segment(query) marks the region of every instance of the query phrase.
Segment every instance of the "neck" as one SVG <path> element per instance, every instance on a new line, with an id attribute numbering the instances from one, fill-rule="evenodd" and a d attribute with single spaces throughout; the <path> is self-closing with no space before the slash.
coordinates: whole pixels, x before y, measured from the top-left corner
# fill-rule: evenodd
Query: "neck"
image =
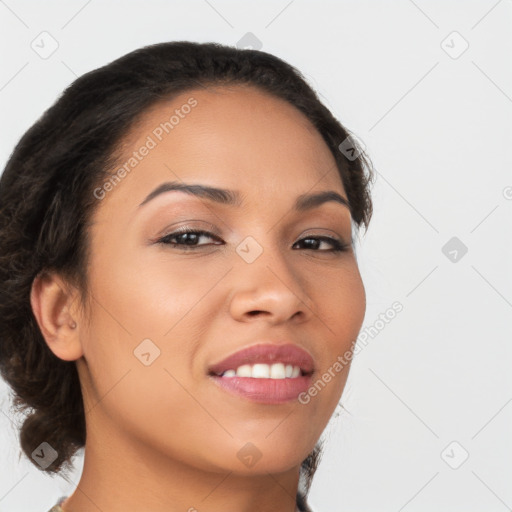
<path id="1" fill-rule="evenodd" d="M 273 473 L 263 470 L 245 475 L 229 469 L 196 467 L 163 453 L 161 448 L 149 446 L 140 440 L 128 439 L 123 432 L 112 432 L 106 437 L 104 429 L 88 429 L 87 442 L 84 453 L 84 466 L 76 491 L 62 505 L 64 512 L 96 512 L 100 510 L 112 512 L 124 512 L 128 510 L 150 510 L 154 512 L 203 512 L 224 512 L 229 509 L 241 512 L 295 512 L 300 465 L 282 473 Z M 96 432 L 102 432 L 103 438 L 98 438 Z"/>

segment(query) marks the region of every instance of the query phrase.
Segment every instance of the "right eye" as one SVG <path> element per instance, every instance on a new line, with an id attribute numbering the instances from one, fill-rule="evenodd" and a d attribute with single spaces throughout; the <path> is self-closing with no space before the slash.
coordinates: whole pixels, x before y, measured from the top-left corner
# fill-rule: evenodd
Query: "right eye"
<path id="1" fill-rule="evenodd" d="M 184 227 L 179 229 L 172 233 L 166 235 L 157 240 L 157 243 L 179 248 L 183 250 L 192 250 L 199 247 L 212 244 L 198 244 L 197 242 L 203 237 L 220 240 L 217 236 L 207 231 Z M 213 245 L 219 245 L 218 243 Z"/>

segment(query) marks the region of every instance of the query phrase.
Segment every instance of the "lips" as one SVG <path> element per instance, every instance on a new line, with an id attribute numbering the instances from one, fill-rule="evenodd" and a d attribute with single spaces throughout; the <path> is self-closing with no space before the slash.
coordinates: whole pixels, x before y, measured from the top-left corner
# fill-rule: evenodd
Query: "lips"
<path id="1" fill-rule="evenodd" d="M 210 366 L 208 370 L 211 375 L 221 375 L 224 371 L 231 370 L 235 370 L 240 366 L 247 364 L 251 365 L 259 363 L 264 364 L 282 363 L 300 367 L 302 375 L 308 375 L 312 373 L 314 369 L 314 361 L 310 354 L 303 349 L 291 343 L 278 345 L 261 343 L 241 350 L 229 356 L 223 360 Z"/>

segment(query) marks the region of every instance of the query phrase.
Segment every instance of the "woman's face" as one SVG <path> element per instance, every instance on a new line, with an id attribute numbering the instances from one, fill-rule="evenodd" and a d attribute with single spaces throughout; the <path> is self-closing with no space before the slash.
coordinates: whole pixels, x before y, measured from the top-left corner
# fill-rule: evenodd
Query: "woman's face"
<path id="1" fill-rule="evenodd" d="M 206 470 L 245 473 L 281 472 L 300 464 L 317 442 L 339 400 L 350 368 L 345 360 L 341 372 L 336 364 L 357 338 L 365 313 L 365 293 L 352 247 L 340 252 L 332 251 L 336 243 L 318 237 L 330 237 L 344 244 L 351 242 L 351 216 L 347 206 L 332 199 L 299 211 L 294 205 L 300 196 L 331 190 L 347 199 L 333 157 L 324 141 L 303 114 L 289 104 L 250 87 L 240 87 L 192 90 L 149 110 L 125 142 L 123 159 L 113 172 L 127 164 L 115 180 L 95 192 L 99 202 L 90 231 L 91 257 L 88 272 L 92 307 L 89 318 L 76 318 L 84 357 L 77 361 L 86 404 L 89 441 L 102 431 L 112 444 L 130 442 L 162 456 Z M 256 344 L 294 344 L 309 353 L 315 362 L 311 386 L 327 373 L 314 396 L 279 401 L 236 394 L 221 387 L 209 373 L 210 367 L 233 353 Z M 144 202 L 147 196 L 166 181 L 227 189 L 239 195 L 239 201 L 231 204 L 181 191 L 166 191 Z M 181 228 L 207 231 L 213 235 L 170 235 Z"/>

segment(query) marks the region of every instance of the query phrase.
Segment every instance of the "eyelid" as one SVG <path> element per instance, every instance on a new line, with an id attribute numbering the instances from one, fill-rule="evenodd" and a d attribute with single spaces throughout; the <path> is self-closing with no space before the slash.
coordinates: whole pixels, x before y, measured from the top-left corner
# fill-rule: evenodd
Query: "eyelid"
<path id="1" fill-rule="evenodd" d="M 176 220 L 164 228 L 156 235 L 152 237 L 151 242 L 156 242 L 161 238 L 172 234 L 177 231 L 185 229 L 200 230 L 208 231 L 217 237 L 223 238 L 223 230 L 217 228 L 217 226 L 202 218 L 191 219 L 185 216 L 180 220 Z M 323 236 L 318 233 L 318 230 L 330 232 L 328 236 L 332 236 L 344 244 L 353 246 L 354 241 L 352 235 L 352 229 L 350 229 L 350 235 L 347 237 L 343 235 L 345 228 L 345 222 L 340 222 L 338 219 L 332 228 L 324 227 L 309 227 L 298 235 L 297 241 L 307 236 Z M 303 218 L 300 223 L 309 221 Z M 317 218 L 315 222 L 323 222 Z M 227 230 L 232 232 L 228 225 Z"/>
<path id="2" fill-rule="evenodd" d="M 341 225 L 336 231 L 334 229 L 323 227 L 317 227 L 309 228 L 300 234 L 300 235 L 297 239 L 297 241 L 310 237 L 322 238 L 323 237 L 331 238 L 339 242 L 343 246 L 348 248 L 354 246 L 354 241 L 352 235 L 352 231 L 348 238 L 343 235 L 344 228 L 343 230 Z M 322 233 L 325 231 L 329 232 L 326 234 Z"/>
<path id="3" fill-rule="evenodd" d="M 187 219 L 189 220 L 181 221 L 183 224 L 179 221 L 168 225 L 152 238 L 152 242 L 157 242 L 161 238 L 170 235 L 174 234 L 175 232 L 193 230 L 201 230 L 208 231 L 214 236 L 221 237 L 220 231 L 212 224 L 206 221 L 198 219 Z M 202 225 L 191 225 L 192 222 L 198 222 Z"/>
<path id="4" fill-rule="evenodd" d="M 306 236 L 310 234 L 315 234 L 313 235 L 318 236 L 318 232 L 319 230 L 323 231 L 327 231 L 334 235 L 336 237 L 341 238 L 339 239 L 344 240 L 347 238 L 341 234 L 343 230 L 341 225 L 337 231 L 333 229 L 324 227 L 315 227 L 309 228 L 301 234 L 301 237 Z M 349 238 L 351 242 L 352 240 L 352 233 Z M 311 230 L 314 233 L 310 233 Z"/>

